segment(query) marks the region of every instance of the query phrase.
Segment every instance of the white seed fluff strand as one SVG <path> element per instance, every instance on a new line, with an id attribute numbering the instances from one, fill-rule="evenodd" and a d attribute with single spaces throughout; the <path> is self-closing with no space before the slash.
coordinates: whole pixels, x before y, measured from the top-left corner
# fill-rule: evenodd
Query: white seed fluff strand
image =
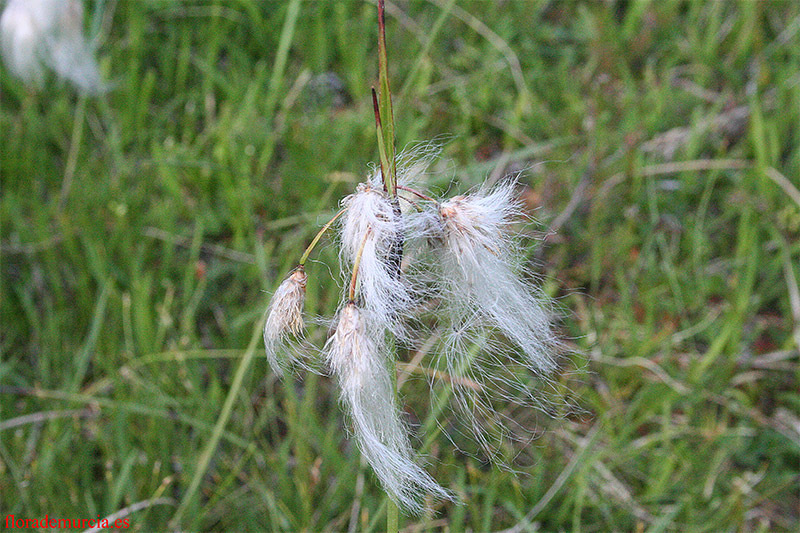
<path id="1" fill-rule="evenodd" d="M 341 398 L 352 421 L 354 434 L 361 450 L 388 494 L 399 504 L 408 511 L 419 514 L 424 510 L 423 501 L 426 493 L 442 499 L 453 499 L 451 495 L 443 488 L 413 460 L 413 453 L 408 440 L 406 428 L 400 418 L 386 356 L 388 352 L 382 330 L 367 324 L 368 311 L 360 309 L 351 301 L 339 312 L 337 329 L 326 345 L 328 363 L 341 388 Z"/>
<path id="2" fill-rule="evenodd" d="M 360 184 L 356 193 L 345 198 L 343 203 L 347 210 L 343 217 L 341 233 L 342 243 L 341 255 L 343 271 L 348 272 L 352 269 L 356 256 L 361 252 L 358 279 L 360 299 L 362 305 L 368 312 L 372 326 L 390 331 L 401 339 L 407 336 L 402 318 L 408 311 L 414 300 L 410 286 L 397 269 L 390 264 L 392 251 L 397 240 L 403 238 L 401 218 L 383 192 L 368 184 Z"/>
<path id="3" fill-rule="evenodd" d="M 515 260 L 516 255 L 506 227 L 521 210 L 514 200 L 514 183 L 509 183 L 467 196 L 456 197 L 441 204 L 440 213 L 443 223 L 443 245 L 441 253 L 442 282 L 445 286 L 450 313 L 456 316 L 463 316 L 471 309 L 478 309 L 509 339 L 515 343 L 527 356 L 527 365 L 531 370 L 545 374 L 557 368 L 555 357 L 558 340 L 552 329 L 547 299 L 538 289 L 518 275 Z"/>

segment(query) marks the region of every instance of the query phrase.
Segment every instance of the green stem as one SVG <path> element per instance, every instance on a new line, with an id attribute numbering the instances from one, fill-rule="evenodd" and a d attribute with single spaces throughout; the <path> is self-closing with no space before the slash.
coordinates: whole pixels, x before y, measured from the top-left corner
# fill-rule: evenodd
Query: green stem
<path id="1" fill-rule="evenodd" d="M 387 533 L 398 533 L 399 529 L 399 509 L 395 502 L 389 499 L 387 506 Z"/>
<path id="2" fill-rule="evenodd" d="M 321 228 L 312 241 L 306 249 L 301 257 L 299 262 L 299 266 L 303 266 L 316 245 L 323 235 L 330 227 L 346 210 L 346 208 L 343 208 L 329 221 Z"/>
<path id="3" fill-rule="evenodd" d="M 387 497 L 387 533 L 397 533 L 399 530 L 399 509 L 397 505 L 392 499 Z M 398 408 L 399 398 L 397 380 L 396 359 L 391 356 L 388 360 L 388 369 L 392 378 L 393 394 L 395 408 Z M 396 346 L 392 340 L 392 353 L 396 355 Z"/>
<path id="4" fill-rule="evenodd" d="M 384 189 L 392 200 L 392 206 L 397 218 L 401 216 L 398 198 L 396 165 L 394 124 L 391 93 L 388 72 L 388 59 L 385 36 L 385 13 L 384 0 L 378 0 L 378 55 L 380 100 L 376 96 L 374 88 L 372 92 L 378 138 L 378 143 Z M 395 275 L 400 277 L 400 267 L 403 251 L 403 238 L 402 233 L 398 233 L 396 241 L 389 251 L 389 262 L 396 267 Z M 399 529 L 399 509 L 396 503 L 389 498 L 387 502 L 387 532 L 392 533 L 397 533 Z M 388 358 L 388 364 L 393 386 L 394 404 L 399 405 L 396 370 L 396 356 Z M 354 288 L 351 284 L 351 295 Z M 396 350 L 392 350 L 392 354 L 396 354 Z"/>
<path id="5" fill-rule="evenodd" d="M 369 227 L 365 233 L 358 251 L 354 260 L 353 269 L 349 288 L 348 299 L 350 302 L 354 302 L 355 298 L 355 294 L 360 264 L 366 243 L 371 233 L 372 229 Z"/>
<path id="6" fill-rule="evenodd" d="M 378 57 L 380 98 L 373 97 L 376 110 L 376 121 L 378 125 L 379 149 L 381 153 L 381 159 L 385 191 L 392 197 L 397 197 L 397 189 L 394 124 L 391 93 L 388 72 L 388 59 L 385 35 L 385 13 L 384 0 L 378 0 Z"/>
<path id="7" fill-rule="evenodd" d="M 392 176 L 390 162 L 387 153 L 380 110 L 380 106 L 377 94 L 373 86 L 372 91 L 373 106 L 375 117 L 378 142 L 379 159 L 381 170 L 381 175 L 384 191 L 388 194 L 393 196 L 396 192 L 395 182 Z"/>

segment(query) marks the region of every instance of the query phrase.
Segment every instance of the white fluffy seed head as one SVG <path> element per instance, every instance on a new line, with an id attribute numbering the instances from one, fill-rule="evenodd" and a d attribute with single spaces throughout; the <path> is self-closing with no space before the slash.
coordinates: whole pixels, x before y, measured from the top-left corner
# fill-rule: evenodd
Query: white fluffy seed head
<path id="1" fill-rule="evenodd" d="M 511 182 L 444 201 L 434 211 L 418 215 L 431 243 L 437 265 L 437 287 L 440 301 L 439 316 L 444 324 L 437 352 L 432 364 L 450 377 L 453 391 L 452 402 L 483 453 L 500 462 L 498 455 L 505 440 L 528 441 L 536 435 L 535 411 L 552 412 L 560 399 L 550 393 L 542 394 L 541 385 L 553 385 L 546 376 L 557 367 L 558 341 L 552 329 L 549 299 L 537 288 L 522 277 L 517 245 L 509 225 L 523 213 L 515 198 L 515 184 Z M 504 414 L 512 407 L 527 408 L 517 416 Z"/>
<path id="2" fill-rule="evenodd" d="M 357 192 L 345 198 L 343 203 L 347 210 L 343 217 L 341 233 L 342 244 L 341 261 L 345 276 L 349 276 L 360 253 L 357 275 L 359 300 L 370 316 L 376 327 L 387 329 L 402 338 L 405 334 L 402 317 L 406 314 L 414 299 L 411 289 L 400 270 L 400 263 L 404 239 L 401 214 L 395 204 L 379 189 L 368 183 L 359 184 Z"/>
<path id="3" fill-rule="evenodd" d="M 342 401 L 352 421 L 354 434 L 360 449 L 373 469 L 384 488 L 400 505 L 410 512 L 419 513 L 425 509 L 423 503 L 426 493 L 442 499 L 452 499 L 452 495 L 440 486 L 414 461 L 411 447 L 395 401 L 393 378 L 389 371 L 389 353 L 383 330 L 368 320 L 369 311 L 358 307 L 350 301 L 339 312 L 336 331 L 328 341 L 326 348 L 328 364 L 339 382 Z"/>
<path id="4" fill-rule="evenodd" d="M 514 184 L 510 183 L 470 195 L 457 197 L 441 204 L 439 211 L 442 222 L 442 239 L 444 244 L 441 251 L 442 281 L 445 286 L 450 313 L 456 317 L 462 316 L 470 309 L 476 309 L 524 352 L 530 369 L 544 374 L 556 368 L 555 354 L 558 341 L 552 329 L 548 299 L 534 286 L 520 277 L 514 245 L 507 226 L 521 209 L 513 198 Z"/>
<path id="5" fill-rule="evenodd" d="M 303 312 L 305 298 L 307 278 L 304 268 L 300 266 L 293 271 L 279 286 L 273 295 L 268 308 L 264 331 L 264 339 L 266 356 L 274 372 L 279 375 L 283 374 L 284 367 L 290 366 L 296 359 L 295 351 L 291 351 L 285 359 L 280 359 L 279 354 L 285 347 L 291 336 L 301 336 L 304 327 Z"/>
<path id="6" fill-rule="evenodd" d="M 83 6 L 80 0 L 10 0 L 0 18 L 0 43 L 4 60 L 12 73 L 26 82 L 40 86 L 44 79 L 44 67 L 50 68 L 60 76 L 70 81 L 85 92 L 96 92 L 104 89 L 91 46 L 86 41 L 83 34 Z"/>
<path id="7" fill-rule="evenodd" d="M 482 247 L 496 255 L 500 254 L 500 248 L 509 246 L 508 225 L 522 213 L 519 205 L 515 198 L 513 181 L 495 187 L 490 190 L 480 190 L 473 194 L 457 196 L 442 203 L 439 212 L 444 225 L 444 233 L 449 247 L 456 247 L 455 251 L 470 253 L 474 247 Z"/>

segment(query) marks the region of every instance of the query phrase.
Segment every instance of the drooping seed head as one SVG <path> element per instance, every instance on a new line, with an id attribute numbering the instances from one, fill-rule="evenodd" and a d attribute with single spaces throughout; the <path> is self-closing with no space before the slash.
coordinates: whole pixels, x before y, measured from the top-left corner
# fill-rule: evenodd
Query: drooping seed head
<path id="1" fill-rule="evenodd" d="M 439 315 L 446 326 L 433 364 L 454 378 L 452 400 L 484 453 L 495 456 L 506 438 L 525 440 L 536 431 L 516 418 L 505 416 L 499 406 L 512 404 L 546 411 L 549 402 L 529 381 L 534 378 L 546 382 L 548 373 L 556 369 L 559 346 L 551 324 L 551 301 L 526 277 L 519 253 L 520 248 L 511 231 L 511 224 L 521 213 L 515 197 L 515 184 L 511 182 L 447 200 L 440 204 L 435 215 L 439 222 L 429 224 L 434 230 L 432 241 L 437 262 L 438 286 L 441 295 Z M 464 387 L 463 382 L 478 382 L 479 388 Z"/>
<path id="2" fill-rule="evenodd" d="M 282 374 L 284 366 L 294 361 L 295 355 L 289 354 L 284 362 L 279 359 L 278 353 L 291 335 L 301 336 L 304 327 L 303 312 L 306 291 L 307 275 L 303 267 L 299 266 L 281 283 L 273 295 L 268 308 L 264 332 L 264 339 L 267 358 L 276 374 Z"/>
<path id="3" fill-rule="evenodd" d="M 542 292 L 521 276 L 515 245 L 508 228 L 511 221 L 521 210 L 514 198 L 514 182 L 470 195 L 456 197 L 442 204 L 439 211 L 443 224 L 443 248 L 441 253 L 442 281 L 448 288 L 451 311 L 462 315 L 465 309 L 475 309 L 521 348 L 528 357 L 528 364 L 533 371 L 548 372 L 555 368 L 555 355 L 553 347 L 558 343 L 552 330 L 548 307 L 549 301 Z"/>
<path id="4" fill-rule="evenodd" d="M 401 213 L 381 190 L 368 183 L 362 183 L 355 193 L 344 199 L 343 204 L 348 208 L 342 219 L 342 246 L 341 255 L 343 268 L 347 274 L 355 265 L 356 256 L 360 257 L 357 274 L 360 304 L 369 311 L 372 321 L 400 336 L 405 333 L 401 318 L 413 301 L 411 289 L 400 271 L 399 261 L 404 240 Z"/>
<path id="5" fill-rule="evenodd" d="M 418 513 L 423 510 L 422 500 L 427 493 L 439 498 L 452 500 L 452 495 L 436 483 L 414 460 L 414 455 L 408 440 L 406 427 L 401 420 L 394 393 L 393 378 L 389 371 L 388 360 L 390 356 L 385 340 L 384 330 L 369 320 L 369 310 L 358 308 L 354 302 L 349 302 L 339 312 L 336 330 L 326 345 L 328 363 L 340 386 L 342 402 L 352 421 L 354 435 L 364 456 L 372 467 L 386 491 L 407 510 Z"/>

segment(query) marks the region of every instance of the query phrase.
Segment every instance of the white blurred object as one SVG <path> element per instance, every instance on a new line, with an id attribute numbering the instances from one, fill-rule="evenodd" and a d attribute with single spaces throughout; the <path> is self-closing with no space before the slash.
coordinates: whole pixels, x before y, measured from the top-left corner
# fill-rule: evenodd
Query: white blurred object
<path id="1" fill-rule="evenodd" d="M 51 68 L 59 76 L 68 80 L 81 89 L 88 92 L 98 92 L 104 88 L 92 48 L 83 35 L 83 6 L 80 0 L 10 0 L 0 18 L 0 42 L 4 61 L 11 72 L 27 83 L 39 86 L 43 83 L 45 67 Z"/>

